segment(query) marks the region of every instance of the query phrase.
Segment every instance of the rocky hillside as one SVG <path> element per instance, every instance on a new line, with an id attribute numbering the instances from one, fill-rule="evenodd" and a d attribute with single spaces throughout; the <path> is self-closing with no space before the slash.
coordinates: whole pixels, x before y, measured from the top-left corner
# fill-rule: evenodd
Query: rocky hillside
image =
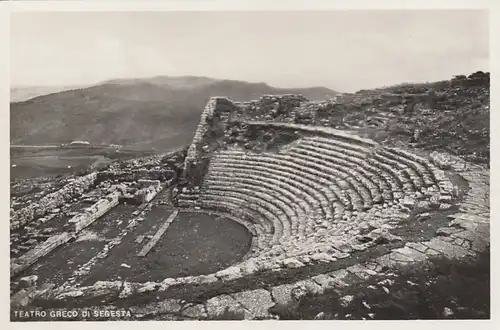
<path id="1" fill-rule="evenodd" d="M 405 84 L 368 91 L 360 91 L 356 94 L 344 95 L 338 98 L 341 105 L 335 109 L 344 114 L 341 118 L 344 123 L 370 132 L 372 138 L 390 143 L 403 144 L 428 150 L 441 150 L 460 156 L 470 161 L 488 164 L 490 159 L 490 74 L 479 71 L 468 76 L 460 75 L 448 81 L 420 84 Z"/>
<path id="2" fill-rule="evenodd" d="M 219 80 L 203 77 L 189 77 L 157 77 L 146 79 L 111 80 L 88 88 L 73 90 L 37 97 L 21 102 L 11 103 L 10 115 L 11 119 L 11 144 L 49 144 L 66 143 L 73 140 L 84 140 L 94 143 L 100 143 L 142 146 L 146 148 L 153 147 L 164 150 L 180 147 L 190 142 L 204 106 L 211 96 L 223 95 L 239 101 L 256 99 L 265 94 L 300 93 L 313 100 L 332 98 L 337 92 L 325 88 L 317 87 L 298 89 L 284 89 L 272 87 L 264 83 L 253 83 L 229 80 Z"/>

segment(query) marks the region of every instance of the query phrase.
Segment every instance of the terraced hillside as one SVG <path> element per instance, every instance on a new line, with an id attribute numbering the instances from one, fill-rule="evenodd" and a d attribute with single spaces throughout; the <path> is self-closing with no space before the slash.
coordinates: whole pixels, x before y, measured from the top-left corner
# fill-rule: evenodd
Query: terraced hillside
<path id="1" fill-rule="evenodd" d="M 113 203 L 105 215 L 78 216 L 68 223 L 85 223 L 72 231 L 58 230 L 66 234 L 54 253 L 66 250 L 77 265 L 65 267 L 64 277 L 42 285 L 30 275 L 51 265 L 50 252 L 40 257 L 35 253 L 17 256 L 14 269 L 23 269 L 12 274 L 13 287 L 25 286 L 24 292 L 12 290 L 12 306 L 35 306 L 53 310 L 66 308 L 128 312 L 116 319 L 266 319 L 284 317 L 286 311 L 298 309 L 303 298 L 313 299 L 333 291 L 346 306 L 352 299 L 345 291 L 373 279 L 380 288 L 390 286 L 395 272 L 404 269 L 424 268 L 439 259 L 472 260 L 489 248 L 489 169 L 486 163 L 489 155 L 489 131 L 481 118 L 486 118 L 489 108 L 489 75 L 480 73 L 432 85 L 391 87 L 394 95 L 387 96 L 388 89 L 366 91 L 321 102 L 312 102 L 300 95 L 268 95 L 252 102 L 235 102 L 224 97 L 212 97 L 203 111 L 193 141 L 187 149 L 162 157 L 146 158 L 132 165 L 126 162 L 112 164 L 106 171 L 97 171 L 83 190 L 70 196 L 78 200 L 77 194 L 104 196 Z M 437 133 L 469 111 L 481 112 L 458 128 L 449 126 L 447 134 L 459 134 L 462 139 L 455 143 L 437 144 Z M 14 211 L 17 223 L 37 224 L 50 210 L 40 207 L 31 212 L 25 207 Z M 91 250 L 80 260 L 72 236 L 78 242 L 94 237 Z M 394 122 L 408 123 L 410 117 L 420 124 L 409 127 L 412 135 L 391 128 Z M 427 125 L 432 131 L 420 134 L 418 125 Z M 78 315 L 74 319 L 100 319 Z M 445 95 L 434 98 L 436 90 Z M 450 104 L 459 104 L 450 110 Z"/>

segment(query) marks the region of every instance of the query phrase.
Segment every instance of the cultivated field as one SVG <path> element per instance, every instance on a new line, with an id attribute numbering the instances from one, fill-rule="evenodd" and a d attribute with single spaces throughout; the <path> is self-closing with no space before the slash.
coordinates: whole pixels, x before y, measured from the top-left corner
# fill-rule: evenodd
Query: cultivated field
<path id="1" fill-rule="evenodd" d="M 24 179 L 47 176 L 65 175 L 88 171 L 92 168 L 102 168 L 107 166 L 116 160 L 122 160 L 145 155 L 153 153 L 151 150 L 145 151 L 130 149 L 132 150 L 122 149 L 118 150 L 114 148 L 77 148 L 43 147 L 12 147 L 10 151 L 11 174 L 11 180 Z"/>

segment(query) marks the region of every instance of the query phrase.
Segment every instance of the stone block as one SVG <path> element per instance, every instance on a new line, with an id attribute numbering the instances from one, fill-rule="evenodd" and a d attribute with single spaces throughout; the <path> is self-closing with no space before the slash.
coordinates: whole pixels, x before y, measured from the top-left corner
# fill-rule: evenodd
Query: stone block
<path id="1" fill-rule="evenodd" d="M 37 275 L 32 275 L 21 278 L 19 281 L 19 285 L 18 283 L 19 288 L 25 288 L 36 287 L 37 283 L 38 277 Z"/>
<path id="2" fill-rule="evenodd" d="M 44 256 L 60 245 L 65 243 L 70 240 L 71 236 L 70 234 L 65 232 L 60 234 L 52 236 L 44 242 L 38 245 L 20 257 L 16 260 L 15 264 L 11 265 L 11 277 L 17 274 L 31 265 L 39 259 L 39 258 Z"/>
<path id="3" fill-rule="evenodd" d="M 427 242 L 423 242 L 421 243 L 431 249 L 439 252 L 450 258 L 462 258 L 468 256 L 474 255 L 475 254 L 471 251 L 455 245 L 449 242 L 444 241 L 438 238 L 434 238 Z"/>
<path id="4" fill-rule="evenodd" d="M 271 293 L 276 303 L 283 306 L 287 306 L 293 303 L 294 302 L 294 298 L 292 296 L 292 289 L 295 287 L 291 284 L 286 284 L 282 285 L 276 286 L 271 289 Z"/>
<path id="5" fill-rule="evenodd" d="M 206 318 L 208 315 L 206 311 L 205 306 L 201 304 L 196 304 L 198 305 L 190 306 L 188 307 L 183 310 L 181 314 L 184 316 L 198 320 Z"/>
<path id="6" fill-rule="evenodd" d="M 251 313 L 253 318 L 265 318 L 270 316 L 268 310 L 276 304 L 273 301 L 269 292 L 263 289 L 256 289 L 258 290 L 247 291 L 236 293 L 231 295 L 232 297 Z"/>
<path id="7" fill-rule="evenodd" d="M 394 250 L 393 253 L 398 253 L 414 261 L 424 261 L 427 259 L 427 255 L 423 253 L 406 246 L 405 247 Z"/>
<path id="8" fill-rule="evenodd" d="M 242 318 L 246 319 L 251 317 L 251 313 L 243 308 L 241 304 L 237 302 L 234 298 L 228 295 L 221 295 L 212 298 L 207 301 L 205 305 L 207 314 L 209 318 L 217 319 L 224 315 L 227 311 L 232 314 L 241 315 Z"/>

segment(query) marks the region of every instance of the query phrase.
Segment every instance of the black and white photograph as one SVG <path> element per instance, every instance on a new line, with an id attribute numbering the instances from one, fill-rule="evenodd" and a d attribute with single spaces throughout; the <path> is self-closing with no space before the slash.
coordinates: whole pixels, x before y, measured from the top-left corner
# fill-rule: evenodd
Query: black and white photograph
<path id="1" fill-rule="evenodd" d="M 221 10 L 108 10 L 50 9 L 9 11 L 9 138 L 10 212 L 9 231 L 10 323 L 43 322 L 124 321 L 225 321 L 346 320 L 402 320 L 490 320 L 490 13 L 487 8 L 286 10 Z"/>

